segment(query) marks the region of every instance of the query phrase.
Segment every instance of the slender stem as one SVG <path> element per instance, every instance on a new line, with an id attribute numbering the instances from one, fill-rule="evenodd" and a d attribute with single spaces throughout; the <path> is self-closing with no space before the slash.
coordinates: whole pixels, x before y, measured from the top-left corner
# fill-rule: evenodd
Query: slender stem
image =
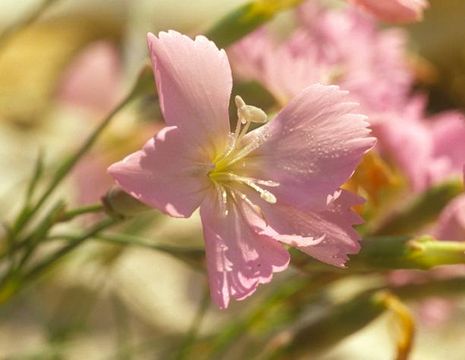
<path id="1" fill-rule="evenodd" d="M 65 256 L 71 252 L 86 240 L 95 236 L 100 232 L 110 227 L 115 225 L 119 222 L 117 219 L 107 218 L 96 224 L 83 234 L 75 239 L 52 254 L 47 257 L 31 269 L 24 275 L 21 278 L 23 283 L 29 282 L 33 280 L 39 276 L 52 265 Z"/>
<path id="2" fill-rule="evenodd" d="M 317 354 L 333 346 L 346 337 L 353 334 L 364 327 L 384 312 L 385 308 L 378 300 L 376 296 L 378 292 L 377 288 L 376 290 L 368 290 L 343 303 L 334 305 L 322 311 L 321 315 L 315 319 L 301 325 L 295 330 L 288 335 L 287 340 L 273 351 L 267 359 L 297 358 L 303 357 L 310 352 Z"/>
<path id="3" fill-rule="evenodd" d="M 6 283 L 14 274 L 19 273 L 24 265 L 33 254 L 41 239 L 44 239 L 51 227 L 55 224 L 57 219 L 63 212 L 65 205 L 63 201 L 58 201 L 44 217 L 39 223 L 34 231 L 23 239 L 13 242 L 5 251 L 0 254 L 0 260 L 8 257 L 9 263 L 8 268 L 2 276 L 0 280 L 0 287 Z M 25 248 L 25 249 L 20 258 L 16 256 L 18 252 Z"/>
<path id="4" fill-rule="evenodd" d="M 25 215 L 19 217 L 13 227 L 13 236 L 16 236 L 21 229 L 29 222 L 32 217 L 43 205 L 48 198 L 71 170 L 83 156 L 94 144 L 103 131 L 107 128 L 114 116 L 130 102 L 134 97 L 138 88 L 138 81 L 136 84 L 126 97 L 104 118 L 100 124 L 81 146 L 78 150 L 61 164 L 44 192 L 35 205 L 30 208 Z"/>
<path id="5" fill-rule="evenodd" d="M 197 248 L 183 248 L 179 247 L 153 243 L 149 242 L 142 238 L 135 236 L 124 234 L 118 234 L 108 233 L 106 234 L 98 234 L 92 238 L 94 240 L 101 241 L 117 245 L 130 246 L 137 246 L 159 251 L 166 253 L 186 263 L 196 269 L 203 269 L 204 259 L 205 254 L 203 249 Z M 74 241 L 81 236 L 74 234 L 57 234 L 46 238 L 49 240 L 69 240 Z"/>
<path id="6" fill-rule="evenodd" d="M 34 168 L 31 180 L 29 183 L 26 194 L 26 196 L 25 206 L 26 208 L 29 204 L 33 196 L 39 182 L 39 181 L 43 174 L 44 170 L 43 156 L 43 152 L 39 150 L 39 152 Z"/>
<path id="7" fill-rule="evenodd" d="M 389 218 L 370 234 L 378 236 L 401 235 L 416 233 L 420 229 L 434 221 L 439 215 L 445 206 L 453 199 L 463 192 L 463 185 L 461 181 L 448 181 L 432 187 L 420 194 L 403 208 L 392 214 Z"/>
<path id="8" fill-rule="evenodd" d="M 347 337 L 352 335 L 375 319 L 386 310 L 385 296 L 386 292 L 394 295 L 403 300 L 420 300 L 430 296 L 461 295 L 465 294 L 465 278 L 435 280 L 422 284 L 409 284 L 397 287 L 377 287 L 364 291 L 345 302 L 333 305 L 324 311 L 317 317 L 308 321 L 289 333 L 289 328 L 285 329 L 287 341 L 280 347 L 274 350 L 266 359 L 298 358 L 305 357 L 307 353 L 317 354 L 330 348 Z M 396 310 L 405 322 L 405 334 L 408 338 L 404 339 L 403 348 L 404 352 L 397 355 L 408 354 L 413 338 L 413 324 L 406 309 L 398 307 L 400 303 L 396 303 Z"/>
<path id="9" fill-rule="evenodd" d="M 100 232 L 116 224 L 121 221 L 119 220 L 111 218 L 106 218 L 92 227 L 81 235 L 75 238 L 69 243 L 48 256 L 26 272 L 27 273 L 22 273 L 19 271 L 15 271 L 10 273 L 2 280 L 0 288 L 0 304 L 6 301 L 20 290 L 25 285 L 33 281 L 41 275 L 53 265 L 75 249 L 86 240 L 96 235 Z"/>
<path id="10" fill-rule="evenodd" d="M 97 213 L 103 211 L 104 209 L 103 205 L 98 203 L 74 209 L 64 212 L 64 203 L 61 202 L 61 208 L 59 212 L 54 206 L 45 217 L 43 221 L 47 221 L 48 226 L 46 230 L 48 230 L 57 222 L 69 221 L 78 216 L 93 213 Z M 0 260 L 7 256 L 11 257 L 30 243 L 31 239 L 35 238 L 39 240 L 46 237 L 46 232 L 41 231 L 42 225 L 39 225 L 31 234 L 10 244 L 6 251 L 0 253 Z M 50 219 L 53 219 L 54 223 L 50 223 Z M 51 239 L 48 236 L 46 240 Z M 75 239 L 77 235 L 72 238 Z"/>
<path id="11" fill-rule="evenodd" d="M 324 273 L 309 275 L 311 277 L 291 279 L 285 282 L 266 298 L 244 318 L 233 321 L 229 325 L 225 327 L 209 342 L 211 347 L 210 352 L 210 358 L 223 358 L 231 347 L 244 336 L 254 327 L 260 327 L 260 324 L 273 323 L 276 328 L 283 326 L 287 320 L 296 321 L 307 305 L 319 297 L 319 293 L 321 289 L 339 278 L 338 274 Z"/>
<path id="12" fill-rule="evenodd" d="M 382 271 L 400 269 L 415 269 L 426 270 L 437 266 L 459 264 L 465 264 L 465 242 L 459 241 L 452 241 L 438 240 L 426 235 L 412 238 L 407 236 L 391 236 L 369 237 L 364 239 L 360 253 L 352 256 L 348 264 L 348 270 L 335 268 L 317 261 L 295 250 L 290 250 L 293 259 L 292 263 L 298 268 L 306 271 L 341 272 L 361 272 Z"/>
<path id="13" fill-rule="evenodd" d="M 98 213 L 104 211 L 104 205 L 100 203 L 95 203 L 97 204 L 88 205 L 78 208 L 70 210 L 66 212 L 61 216 L 60 221 L 68 221 L 73 219 L 81 215 L 89 214 L 94 213 Z"/>
<path id="14" fill-rule="evenodd" d="M 201 325 L 207 310 L 210 303 L 210 297 L 208 288 L 205 284 L 204 288 L 202 298 L 200 302 L 195 316 L 193 320 L 190 328 L 183 341 L 181 345 L 178 353 L 175 359 L 179 360 L 188 359 L 193 345 L 195 341 Z"/>
<path id="15" fill-rule="evenodd" d="M 37 227 L 32 234 L 25 239 L 19 243 L 23 247 L 27 247 L 17 266 L 17 271 L 21 270 L 21 269 L 34 252 L 34 251 L 41 240 L 45 238 L 51 228 L 61 216 L 63 212 L 65 205 L 64 201 L 59 201 L 50 211 L 44 218 Z"/>

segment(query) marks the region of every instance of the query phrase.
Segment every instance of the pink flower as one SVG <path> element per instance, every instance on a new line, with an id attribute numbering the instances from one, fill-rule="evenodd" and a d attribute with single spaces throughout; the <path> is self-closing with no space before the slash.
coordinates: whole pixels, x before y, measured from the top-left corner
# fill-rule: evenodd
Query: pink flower
<path id="1" fill-rule="evenodd" d="M 424 0 L 349 0 L 349 2 L 357 5 L 378 18 L 385 21 L 393 23 L 401 23 L 417 21 L 422 19 L 424 10 L 429 6 L 428 1 Z"/>
<path id="2" fill-rule="evenodd" d="M 351 226 L 362 220 L 349 208 L 361 201 L 356 195 L 340 190 L 339 186 L 348 179 L 364 153 L 374 145 L 374 139 L 367 136 L 369 132 L 363 116 L 353 113 L 357 106 L 347 101 L 347 94 L 333 86 L 314 85 L 305 89 L 271 121 L 247 133 L 250 125 L 265 123 L 267 119 L 263 110 L 245 104 L 239 96 L 235 98 L 238 115 L 236 130 L 231 134 L 228 113 L 232 84 L 231 70 L 226 54 L 202 35 L 192 39 L 173 31 L 160 33 L 158 38 L 149 33 L 148 40 L 162 109 L 167 125 L 139 151 L 112 165 L 108 171 L 124 190 L 145 203 L 174 217 L 189 217 L 199 206 L 206 246 L 207 265 L 212 298 L 220 308 L 226 308 L 231 298 L 241 300 L 252 294 L 260 284 L 269 282 L 273 274 L 287 268 L 290 257 L 282 244 L 296 247 L 322 261 L 343 267 L 349 255 L 359 251 L 358 236 Z"/>
<path id="3" fill-rule="evenodd" d="M 112 44 L 102 41 L 98 41 L 86 47 L 73 61 L 66 70 L 58 90 L 58 97 L 59 101 L 69 104 L 74 107 L 78 107 L 94 113 L 99 116 L 108 112 L 116 106 L 121 95 L 122 85 L 123 81 L 121 60 L 117 50 Z"/>
<path id="4" fill-rule="evenodd" d="M 426 98 L 417 95 L 402 112 L 391 114 L 391 121 L 375 124 L 374 129 L 379 140 L 379 146 L 396 164 L 406 175 L 414 191 L 422 191 L 433 184 L 454 176 L 460 176 L 462 172 L 463 156 L 465 152 L 465 120 L 464 115 L 456 111 L 443 112 L 427 118 L 424 116 Z"/>
<path id="5" fill-rule="evenodd" d="M 465 241 L 465 195 L 461 195 L 449 203 L 446 208 L 442 211 L 441 215 L 436 225 L 433 233 L 438 239 L 449 240 L 461 241 Z"/>
<path id="6" fill-rule="evenodd" d="M 234 70 L 244 79 L 259 81 L 283 105 L 307 86 L 316 82 L 327 84 L 336 84 L 349 91 L 353 100 L 360 103 L 364 112 L 369 114 L 372 123 L 384 113 L 403 105 L 409 93 L 413 77 L 405 59 L 406 41 L 405 33 L 398 29 L 379 30 L 374 21 L 355 9 L 346 9 L 342 10 L 328 9 L 311 1 L 303 4 L 297 13 L 301 24 L 285 41 L 277 41 L 268 29 L 263 28 L 249 35 L 229 49 Z"/>

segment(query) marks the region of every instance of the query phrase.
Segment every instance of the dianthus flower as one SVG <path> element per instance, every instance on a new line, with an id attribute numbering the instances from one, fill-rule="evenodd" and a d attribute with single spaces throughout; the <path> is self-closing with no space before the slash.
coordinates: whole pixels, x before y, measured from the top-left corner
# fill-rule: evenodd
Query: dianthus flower
<path id="1" fill-rule="evenodd" d="M 282 271 L 288 266 L 290 257 L 283 245 L 293 246 L 321 261 L 343 267 L 348 255 L 359 251 L 359 237 L 352 227 L 361 220 L 350 208 L 361 201 L 357 196 L 339 188 L 350 176 L 363 155 L 374 144 L 363 116 L 355 113 L 356 104 L 347 101 L 347 93 L 334 86 L 314 85 L 306 88 L 270 121 L 262 110 L 246 104 L 239 96 L 235 97 L 238 119 L 234 132 L 230 131 L 228 110 L 232 86 L 231 70 L 226 54 L 205 37 L 199 35 L 194 40 L 173 31 L 159 33 L 158 38 L 149 33 L 148 40 L 162 111 L 167 125 L 139 151 L 112 165 L 108 171 L 124 190 L 141 201 L 174 217 L 189 217 L 199 206 L 206 246 L 206 258 L 212 299 L 221 308 L 226 308 L 231 298 L 241 300 L 252 294 L 260 284 L 269 282 L 274 272 Z M 250 126 L 263 125 L 249 132 Z"/>
<path id="2" fill-rule="evenodd" d="M 316 82 L 337 85 L 350 92 L 351 99 L 361 104 L 364 113 L 368 114 L 372 123 L 385 116 L 387 111 L 402 107 L 408 97 L 413 79 L 411 72 L 406 60 L 406 33 L 399 29 L 379 29 L 376 22 L 357 9 L 350 8 L 340 9 L 329 8 L 314 1 L 307 1 L 300 6 L 296 13 L 298 20 L 296 29 L 287 38 L 278 40 L 268 28 L 264 27 L 248 35 L 228 49 L 235 72 L 245 80 L 255 80 L 262 84 L 280 103 L 284 104 L 307 86 Z"/>
<path id="3" fill-rule="evenodd" d="M 465 151 L 465 118 L 463 114 L 455 110 L 446 111 L 430 116 L 425 116 L 426 96 L 417 95 L 411 99 L 410 103 L 400 112 L 391 114 L 391 120 L 376 124 L 374 130 L 379 140 L 380 149 L 393 160 L 402 172 L 406 175 L 412 189 L 417 192 L 423 191 L 433 185 L 452 177 L 457 177 L 461 175 L 463 168 L 463 155 Z"/>

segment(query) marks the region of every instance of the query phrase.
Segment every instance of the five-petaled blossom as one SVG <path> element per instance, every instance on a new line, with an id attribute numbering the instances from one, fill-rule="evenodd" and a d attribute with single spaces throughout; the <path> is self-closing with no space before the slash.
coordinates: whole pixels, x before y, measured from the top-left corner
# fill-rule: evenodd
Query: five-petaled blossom
<path id="1" fill-rule="evenodd" d="M 212 298 L 220 308 L 226 308 L 231 298 L 241 300 L 252 294 L 259 284 L 270 282 L 274 272 L 282 271 L 288 266 L 290 257 L 283 245 L 291 245 L 324 262 L 343 267 L 349 255 L 359 251 L 358 235 L 352 227 L 362 219 L 349 208 L 360 202 L 360 197 L 338 188 L 350 177 L 363 154 L 375 144 L 363 116 L 353 112 L 357 105 L 347 100 L 347 93 L 334 86 L 313 85 L 303 90 L 271 122 L 261 109 L 246 104 L 239 96 L 235 96 L 238 118 L 234 133 L 230 131 L 228 110 L 232 86 L 231 70 L 226 54 L 205 37 L 199 36 L 193 40 L 174 31 L 160 33 L 158 38 L 149 33 L 148 40 L 162 111 L 167 125 L 139 151 L 112 165 L 108 171 L 123 189 L 141 201 L 174 217 L 189 217 L 199 206 L 206 246 L 207 267 Z M 253 124 L 262 126 L 248 132 Z"/>

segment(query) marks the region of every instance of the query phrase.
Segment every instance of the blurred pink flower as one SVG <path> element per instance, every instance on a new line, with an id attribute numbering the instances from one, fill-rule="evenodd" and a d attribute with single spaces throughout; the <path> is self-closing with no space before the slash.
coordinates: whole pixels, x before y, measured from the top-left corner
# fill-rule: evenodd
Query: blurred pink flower
<path id="1" fill-rule="evenodd" d="M 361 7 L 369 13 L 381 20 L 393 23 L 401 23 L 412 22 L 421 20 L 423 16 L 423 12 L 429 5 L 427 0 L 348 0 L 352 3 Z"/>
<path id="2" fill-rule="evenodd" d="M 418 96 L 412 99 L 410 103 L 402 112 L 396 114 L 390 113 L 391 121 L 385 121 L 374 126 L 375 132 L 379 140 L 379 146 L 396 164 L 406 175 L 414 191 L 422 191 L 434 184 L 453 176 L 460 176 L 462 171 L 463 157 L 465 153 L 465 118 L 459 111 L 448 111 L 426 118 L 425 113 L 426 97 Z"/>
<path id="3" fill-rule="evenodd" d="M 443 210 L 434 230 L 433 235 L 439 239 L 448 240 L 465 241 L 465 195 L 461 195 L 449 203 L 445 209 Z"/>
<path id="4" fill-rule="evenodd" d="M 123 90 L 123 72 L 120 55 L 117 48 L 108 41 L 97 41 L 87 46 L 81 51 L 76 56 L 67 67 L 62 76 L 57 93 L 57 101 L 62 105 L 69 106 L 82 111 L 86 119 L 91 120 L 83 125 L 93 126 L 92 121 L 97 121 L 100 117 L 105 115 L 117 105 Z M 98 170 L 104 168 L 111 163 L 110 157 L 100 149 L 96 149 L 73 169 L 73 179 L 76 189 L 76 201 L 80 204 L 95 203 L 101 197 L 112 184 L 112 178 Z M 92 219 L 96 215 L 92 215 L 88 217 Z"/>
<path id="5" fill-rule="evenodd" d="M 122 87 L 122 67 L 120 57 L 116 48 L 110 43 L 103 41 L 98 41 L 86 47 L 73 61 L 66 69 L 58 89 L 58 100 L 62 102 L 94 113 L 98 116 L 108 113 L 116 105 L 121 95 Z"/>
<path id="6" fill-rule="evenodd" d="M 314 85 L 305 89 L 270 122 L 247 133 L 251 123 L 266 123 L 266 115 L 262 110 L 245 104 L 239 96 L 235 98 L 238 114 L 238 122 L 234 133 L 230 132 L 228 109 L 232 85 L 231 72 L 227 55 L 202 35 L 193 40 L 174 31 L 160 33 L 158 38 L 149 33 L 148 40 L 162 109 L 167 125 L 139 151 L 112 165 L 108 171 L 123 189 L 143 202 L 174 217 L 189 217 L 199 206 L 206 244 L 207 265 L 212 299 L 221 308 L 226 308 L 231 298 L 241 300 L 252 294 L 260 284 L 269 282 L 274 272 L 282 271 L 289 265 L 289 255 L 281 243 L 296 247 L 322 261 L 343 267 L 349 254 L 359 251 L 359 236 L 351 226 L 362 221 L 349 207 L 360 202 L 360 197 L 338 188 L 350 176 L 363 155 L 374 144 L 363 116 L 354 113 L 356 105 L 348 101 L 346 93 L 333 86 Z"/>
<path id="7" fill-rule="evenodd" d="M 301 25 L 285 41 L 277 41 L 268 29 L 263 28 L 249 35 L 229 49 L 234 71 L 244 79 L 257 81 L 266 87 L 279 102 L 284 104 L 304 88 L 312 83 L 336 84 L 349 91 L 352 98 L 361 104 L 364 112 L 369 114 L 371 123 L 375 121 L 388 110 L 403 106 L 409 93 L 413 77 L 405 60 L 406 38 L 405 33 L 398 29 L 379 30 L 373 20 L 353 9 L 329 9 L 311 1 L 303 4 L 297 13 Z"/>

